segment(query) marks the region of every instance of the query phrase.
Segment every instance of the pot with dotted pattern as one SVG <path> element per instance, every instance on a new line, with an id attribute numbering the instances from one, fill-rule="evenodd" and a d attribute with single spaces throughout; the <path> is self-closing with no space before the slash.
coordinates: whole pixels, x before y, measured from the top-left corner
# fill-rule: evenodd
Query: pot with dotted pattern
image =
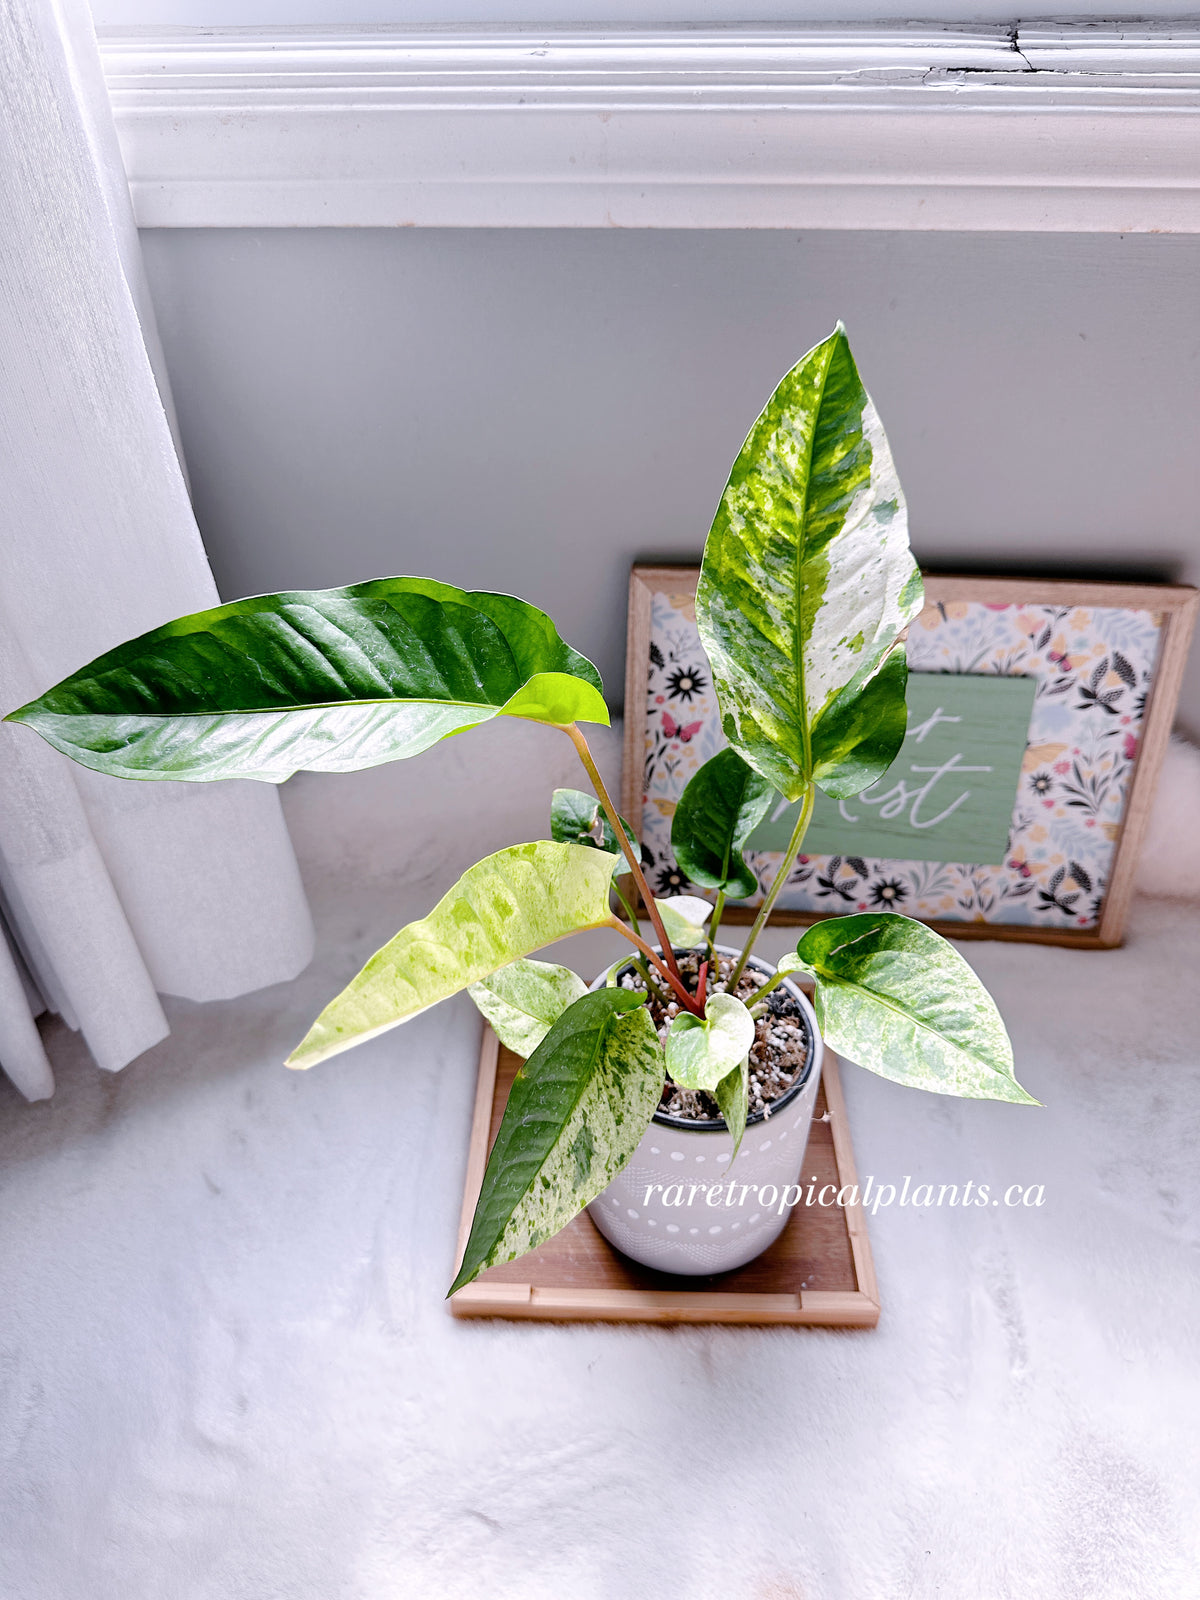
<path id="1" fill-rule="evenodd" d="M 822 1044 L 811 1004 L 796 984 L 790 981 L 781 986 L 798 1006 L 807 1035 L 808 1057 L 798 1080 L 766 1111 L 750 1115 L 737 1159 L 731 1163 L 732 1139 L 722 1119 L 709 1122 L 689 1121 L 657 1112 L 627 1167 L 588 1207 L 589 1216 L 605 1238 L 624 1254 L 643 1265 L 673 1274 L 703 1276 L 726 1272 L 745 1264 L 767 1249 L 784 1230 L 792 1210 L 784 1198 L 799 1185 L 820 1075 Z M 771 967 L 751 957 L 750 966 L 771 977 Z M 717 945 L 719 954 L 737 956 L 738 951 Z M 591 987 L 604 987 L 605 973 Z"/>

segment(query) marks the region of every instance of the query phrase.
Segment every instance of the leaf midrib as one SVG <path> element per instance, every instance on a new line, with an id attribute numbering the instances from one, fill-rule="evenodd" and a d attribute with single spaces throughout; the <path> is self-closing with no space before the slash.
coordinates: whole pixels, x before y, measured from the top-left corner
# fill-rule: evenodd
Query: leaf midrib
<path id="1" fill-rule="evenodd" d="M 260 715 L 287 716 L 314 711 L 356 709 L 383 706 L 410 707 L 424 705 L 450 709 L 502 711 L 513 697 L 500 704 L 485 701 L 441 700 L 418 696 L 406 699 L 390 696 L 335 701 L 311 702 L 288 706 L 259 706 L 226 710 L 186 710 L 164 713 L 133 711 L 65 711 L 40 708 L 40 715 L 74 721 L 96 718 L 105 720 L 120 719 L 165 723 L 200 718 L 219 719 Z M 25 721 L 14 713 L 8 720 Z"/>
<path id="2" fill-rule="evenodd" d="M 811 781 L 812 769 L 811 735 L 807 705 L 804 654 L 802 642 L 804 614 L 803 564 L 806 547 L 808 514 L 812 464 L 819 418 L 828 373 L 832 360 L 835 336 L 829 345 L 821 371 L 812 425 L 808 432 L 802 505 L 797 544 L 795 577 L 797 601 L 795 611 L 793 646 L 799 693 L 798 719 L 801 730 L 803 758 L 803 775 L 806 781 Z"/>

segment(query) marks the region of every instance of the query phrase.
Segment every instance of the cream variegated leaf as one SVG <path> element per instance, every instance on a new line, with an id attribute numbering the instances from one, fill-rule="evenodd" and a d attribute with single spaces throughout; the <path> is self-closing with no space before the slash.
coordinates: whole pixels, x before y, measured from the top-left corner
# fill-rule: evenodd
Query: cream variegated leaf
<path id="1" fill-rule="evenodd" d="M 524 1058 L 530 1057 L 563 1012 L 587 991 L 587 986 L 577 974 L 564 966 L 524 958 L 517 960 L 469 986 L 468 993 L 481 1013 L 494 1029 L 502 1044 Z"/>
<path id="2" fill-rule="evenodd" d="M 697 896 L 679 895 L 655 901 L 665 930 L 673 948 L 688 950 L 699 944 L 704 934 L 704 928 L 712 912 L 712 906 L 706 901 Z"/>
<path id="3" fill-rule="evenodd" d="M 897 1083 L 948 1095 L 1038 1104 L 1015 1079 L 1012 1047 L 996 1005 L 966 960 L 942 937 L 922 923 L 897 914 L 879 912 L 829 919 L 815 924 L 778 964 L 780 972 L 801 972 L 815 979 L 814 1007 L 824 1040 L 839 1054 Z"/>
<path id="4" fill-rule="evenodd" d="M 899 635 L 922 608 L 922 584 L 908 545 L 905 503 L 879 416 L 861 382 L 841 325 L 784 377 L 747 439 L 734 465 L 706 544 L 696 600 L 697 627 L 711 664 L 726 736 L 750 765 L 791 801 L 800 797 L 814 779 L 833 795 L 853 794 L 878 778 L 894 758 L 904 735 L 904 674 L 896 660 Z"/>
<path id="5" fill-rule="evenodd" d="M 684 1012 L 674 1017 L 666 1042 L 666 1065 L 672 1080 L 682 1088 L 714 1092 L 723 1079 L 747 1056 L 755 1037 L 755 1024 L 746 1005 L 733 995 L 718 991 L 707 999 L 704 1020 Z"/>
<path id="6" fill-rule="evenodd" d="M 605 853 L 574 844 L 540 841 L 499 851 L 472 866 L 426 917 L 403 928 L 325 1009 L 287 1063 L 303 1069 L 393 1027 L 522 957 L 568 934 L 610 922 L 611 860 Z"/>

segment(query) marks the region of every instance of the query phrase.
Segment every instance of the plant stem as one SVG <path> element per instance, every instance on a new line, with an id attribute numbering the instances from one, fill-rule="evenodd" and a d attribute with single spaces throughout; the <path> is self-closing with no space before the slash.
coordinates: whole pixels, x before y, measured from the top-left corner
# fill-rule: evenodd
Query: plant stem
<path id="1" fill-rule="evenodd" d="M 789 978 L 795 978 L 796 973 L 776 973 L 773 978 L 768 979 L 762 987 L 755 992 L 754 999 L 754 1005 L 750 1006 L 750 1014 L 754 1014 L 754 1007 L 774 989 L 778 989 L 780 983 Z"/>
<path id="2" fill-rule="evenodd" d="M 653 948 L 633 932 L 618 918 L 612 917 L 608 925 L 635 945 L 659 970 L 661 974 L 668 982 L 686 1009 L 693 1014 L 702 1017 L 703 1013 L 697 1007 L 695 998 L 687 989 L 680 975 L 665 968 Z"/>
<path id="3" fill-rule="evenodd" d="M 812 813 L 815 800 L 815 786 L 810 782 L 804 796 L 800 813 L 771 888 L 763 902 L 747 937 L 742 953 L 726 986 L 728 993 L 735 994 L 738 983 L 756 941 L 767 922 L 776 900 L 787 880 L 796 857 L 799 853 Z"/>
<path id="4" fill-rule="evenodd" d="M 613 887 L 613 892 L 619 900 L 627 915 L 634 932 L 640 936 L 641 931 L 640 924 L 635 911 L 614 880 Z"/>
<path id="5" fill-rule="evenodd" d="M 715 948 L 715 942 L 724 910 L 726 897 L 724 890 L 719 890 L 709 923 L 708 936 L 708 951 L 712 970 L 714 977 L 718 975 L 718 966 Z"/>
<path id="6" fill-rule="evenodd" d="M 662 991 L 652 977 L 647 963 L 643 958 L 635 957 L 632 964 L 642 977 L 647 986 L 648 992 L 654 996 L 664 1008 L 669 1004 L 668 996 Z"/>
<path id="7" fill-rule="evenodd" d="M 637 855 L 608 793 L 586 740 L 576 724 L 557 725 L 571 738 L 629 864 L 633 878 L 659 941 L 662 952 L 661 961 L 648 945 L 644 947 L 657 966 L 665 968 L 664 975 L 672 978 L 672 986 L 677 988 L 687 997 L 688 1009 L 694 1009 L 682 980 L 670 941 L 667 936 L 653 896 L 646 881 Z"/>

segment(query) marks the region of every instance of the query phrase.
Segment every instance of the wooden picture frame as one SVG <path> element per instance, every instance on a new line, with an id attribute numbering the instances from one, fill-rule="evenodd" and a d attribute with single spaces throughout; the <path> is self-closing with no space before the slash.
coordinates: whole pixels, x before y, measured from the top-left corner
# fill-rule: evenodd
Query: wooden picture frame
<path id="1" fill-rule="evenodd" d="M 1087 948 L 1112 948 L 1120 943 L 1132 893 L 1138 853 L 1170 733 L 1200 597 L 1200 590 L 1181 586 L 925 574 L 926 608 L 909 634 L 919 642 L 918 628 L 950 627 L 958 617 L 981 617 L 980 607 L 997 614 L 996 627 L 1053 615 L 1076 637 L 1093 612 L 1102 612 L 1107 627 L 1119 611 L 1141 619 L 1144 636 L 1151 621 L 1157 634 L 1152 665 L 1143 672 L 1141 697 L 1130 683 L 1131 714 L 1119 782 L 1114 775 L 1109 808 L 1119 799 L 1120 812 L 1101 825 L 1112 848 L 1105 877 L 1084 885 L 1088 893 L 1102 885 L 1087 916 L 1063 917 L 1063 924 L 1009 920 L 976 909 L 969 915 L 939 915 L 910 911 L 948 937 L 1009 939 Z M 656 595 L 684 608 L 694 600 L 698 566 L 634 565 L 629 589 L 622 808 L 641 833 L 647 801 L 644 776 L 650 708 L 648 704 Z M 804 924 L 861 907 L 841 903 L 826 910 L 777 907 L 772 920 L 782 924 Z M 1024 673 L 1049 675 L 1051 667 L 1031 648 Z M 724 919 L 740 924 L 752 920 L 753 907 L 730 905 Z M 1015 898 L 1028 892 L 1018 884 L 1011 900 L 999 902 L 1008 914 L 1030 914 Z M 1054 873 L 1021 861 L 1019 871 L 1053 885 Z M 1084 898 L 1076 891 L 1072 908 L 1082 911 Z M 1049 899 L 1062 892 L 1052 886 Z"/>

